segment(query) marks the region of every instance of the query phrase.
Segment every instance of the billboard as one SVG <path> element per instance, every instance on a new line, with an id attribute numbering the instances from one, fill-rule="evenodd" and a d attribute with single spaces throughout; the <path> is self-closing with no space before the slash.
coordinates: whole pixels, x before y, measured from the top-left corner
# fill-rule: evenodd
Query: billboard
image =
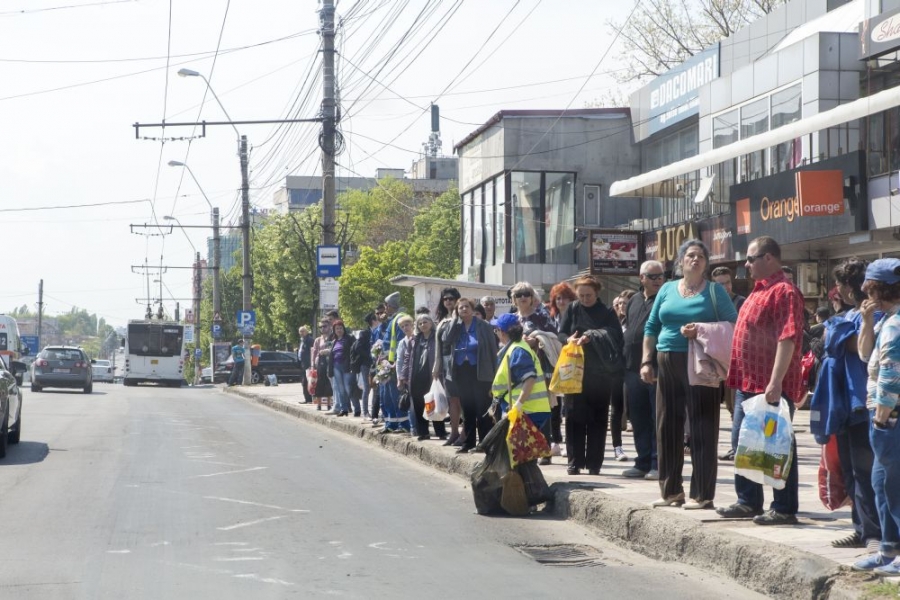
<path id="1" fill-rule="evenodd" d="M 900 9 L 888 11 L 860 23 L 859 30 L 860 50 L 859 59 L 865 59 L 879 56 L 897 49 L 900 45 Z"/>
<path id="2" fill-rule="evenodd" d="M 638 275 L 640 266 L 641 233 L 637 231 L 621 230 L 593 230 L 590 234 L 591 261 L 590 266 L 591 274 L 600 275 Z"/>
<path id="3" fill-rule="evenodd" d="M 699 89 L 719 76 L 719 59 L 720 47 L 717 43 L 688 59 L 680 65 L 654 79 L 649 85 L 650 100 L 647 126 L 650 135 L 698 113 L 699 113 Z"/>

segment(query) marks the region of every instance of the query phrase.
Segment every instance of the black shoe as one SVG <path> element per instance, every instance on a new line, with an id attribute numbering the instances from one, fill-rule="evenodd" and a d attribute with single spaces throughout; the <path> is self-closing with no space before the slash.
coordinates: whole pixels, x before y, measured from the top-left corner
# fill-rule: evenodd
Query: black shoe
<path id="1" fill-rule="evenodd" d="M 461 447 L 460 445 L 456 451 L 456 454 L 464 454 L 469 452 L 473 447 L 463 444 Z"/>
<path id="2" fill-rule="evenodd" d="M 727 462 L 733 462 L 735 457 L 735 452 L 732 448 L 725 453 L 718 456 L 719 460 Z"/>
<path id="3" fill-rule="evenodd" d="M 758 525 L 794 525 L 798 523 L 796 515 L 778 512 L 773 509 L 753 518 L 753 522 Z"/>
<path id="4" fill-rule="evenodd" d="M 448 438 L 449 437 L 445 434 L 437 436 L 439 440 L 446 441 Z"/>
<path id="5" fill-rule="evenodd" d="M 724 518 L 729 518 L 736 519 L 743 518 L 748 519 L 762 514 L 762 510 L 753 508 L 744 504 L 736 503 L 729 506 L 717 508 L 715 513 Z"/>
<path id="6" fill-rule="evenodd" d="M 590 469 L 588 470 L 588 474 L 594 476 L 599 476 L 600 474 L 600 469 L 598 468 L 596 469 Z"/>
<path id="7" fill-rule="evenodd" d="M 337 416 L 340 417 L 345 417 L 349 415 L 349 412 L 347 411 L 340 411 Z"/>
<path id="8" fill-rule="evenodd" d="M 581 471 L 581 469 L 574 467 L 568 467 L 567 470 L 567 474 L 570 475 L 580 475 Z"/>
<path id="9" fill-rule="evenodd" d="M 550 465 L 552 464 L 551 457 L 543 457 L 539 459 L 538 464 L 542 466 Z"/>
<path id="10" fill-rule="evenodd" d="M 431 436 L 427 435 L 420 435 L 416 437 L 418 441 L 422 441 L 429 440 Z"/>

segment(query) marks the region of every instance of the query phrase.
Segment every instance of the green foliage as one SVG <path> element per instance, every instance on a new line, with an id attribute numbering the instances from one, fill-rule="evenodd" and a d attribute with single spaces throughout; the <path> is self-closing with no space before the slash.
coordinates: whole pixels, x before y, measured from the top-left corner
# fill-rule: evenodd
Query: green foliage
<path id="1" fill-rule="evenodd" d="M 408 183 L 388 177 L 380 180 L 377 186 L 368 191 L 350 190 L 340 195 L 337 202 L 342 213 L 346 215 L 350 231 L 353 232 L 352 241 L 356 246 L 366 246 L 378 248 L 387 241 L 405 240 L 413 229 L 413 221 L 418 208 L 427 202 L 427 197 L 417 198 L 412 187 Z"/>

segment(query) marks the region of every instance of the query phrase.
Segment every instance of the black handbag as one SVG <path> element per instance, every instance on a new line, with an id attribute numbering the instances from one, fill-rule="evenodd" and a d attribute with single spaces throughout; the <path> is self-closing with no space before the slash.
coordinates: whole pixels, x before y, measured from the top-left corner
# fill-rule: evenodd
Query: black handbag
<path id="1" fill-rule="evenodd" d="M 401 392 L 399 399 L 399 410 L 404 413 L 409 411 L 411 404 L 411 397 L 408 389 Z"/>

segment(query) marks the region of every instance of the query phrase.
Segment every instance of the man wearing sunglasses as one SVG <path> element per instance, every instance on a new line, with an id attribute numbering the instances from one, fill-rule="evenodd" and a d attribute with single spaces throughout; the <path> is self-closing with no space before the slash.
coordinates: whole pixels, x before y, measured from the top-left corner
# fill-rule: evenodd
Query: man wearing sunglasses
<path id="1" fill-rule="evenodd" d="M 656 423 L 656 383 L 648 384 L 642 381 L 640 375 L 644 337 L 644 328 L 650 314 L 656 296 L 666 279 L 663 266 L 659 261 L 651 260 L 643 263 L 640 268 L 641 292 L 632 297 L 626 305 L 626 323 L 624 337 L 626 370 L 624 383 L 629 416 L 632 425 L 635 448 L 637 453 L 633 467 L 624 471 L 623 476 L 630 478 L 642 478 L 655 481 L 659 477 L 657 456 Z"/>

